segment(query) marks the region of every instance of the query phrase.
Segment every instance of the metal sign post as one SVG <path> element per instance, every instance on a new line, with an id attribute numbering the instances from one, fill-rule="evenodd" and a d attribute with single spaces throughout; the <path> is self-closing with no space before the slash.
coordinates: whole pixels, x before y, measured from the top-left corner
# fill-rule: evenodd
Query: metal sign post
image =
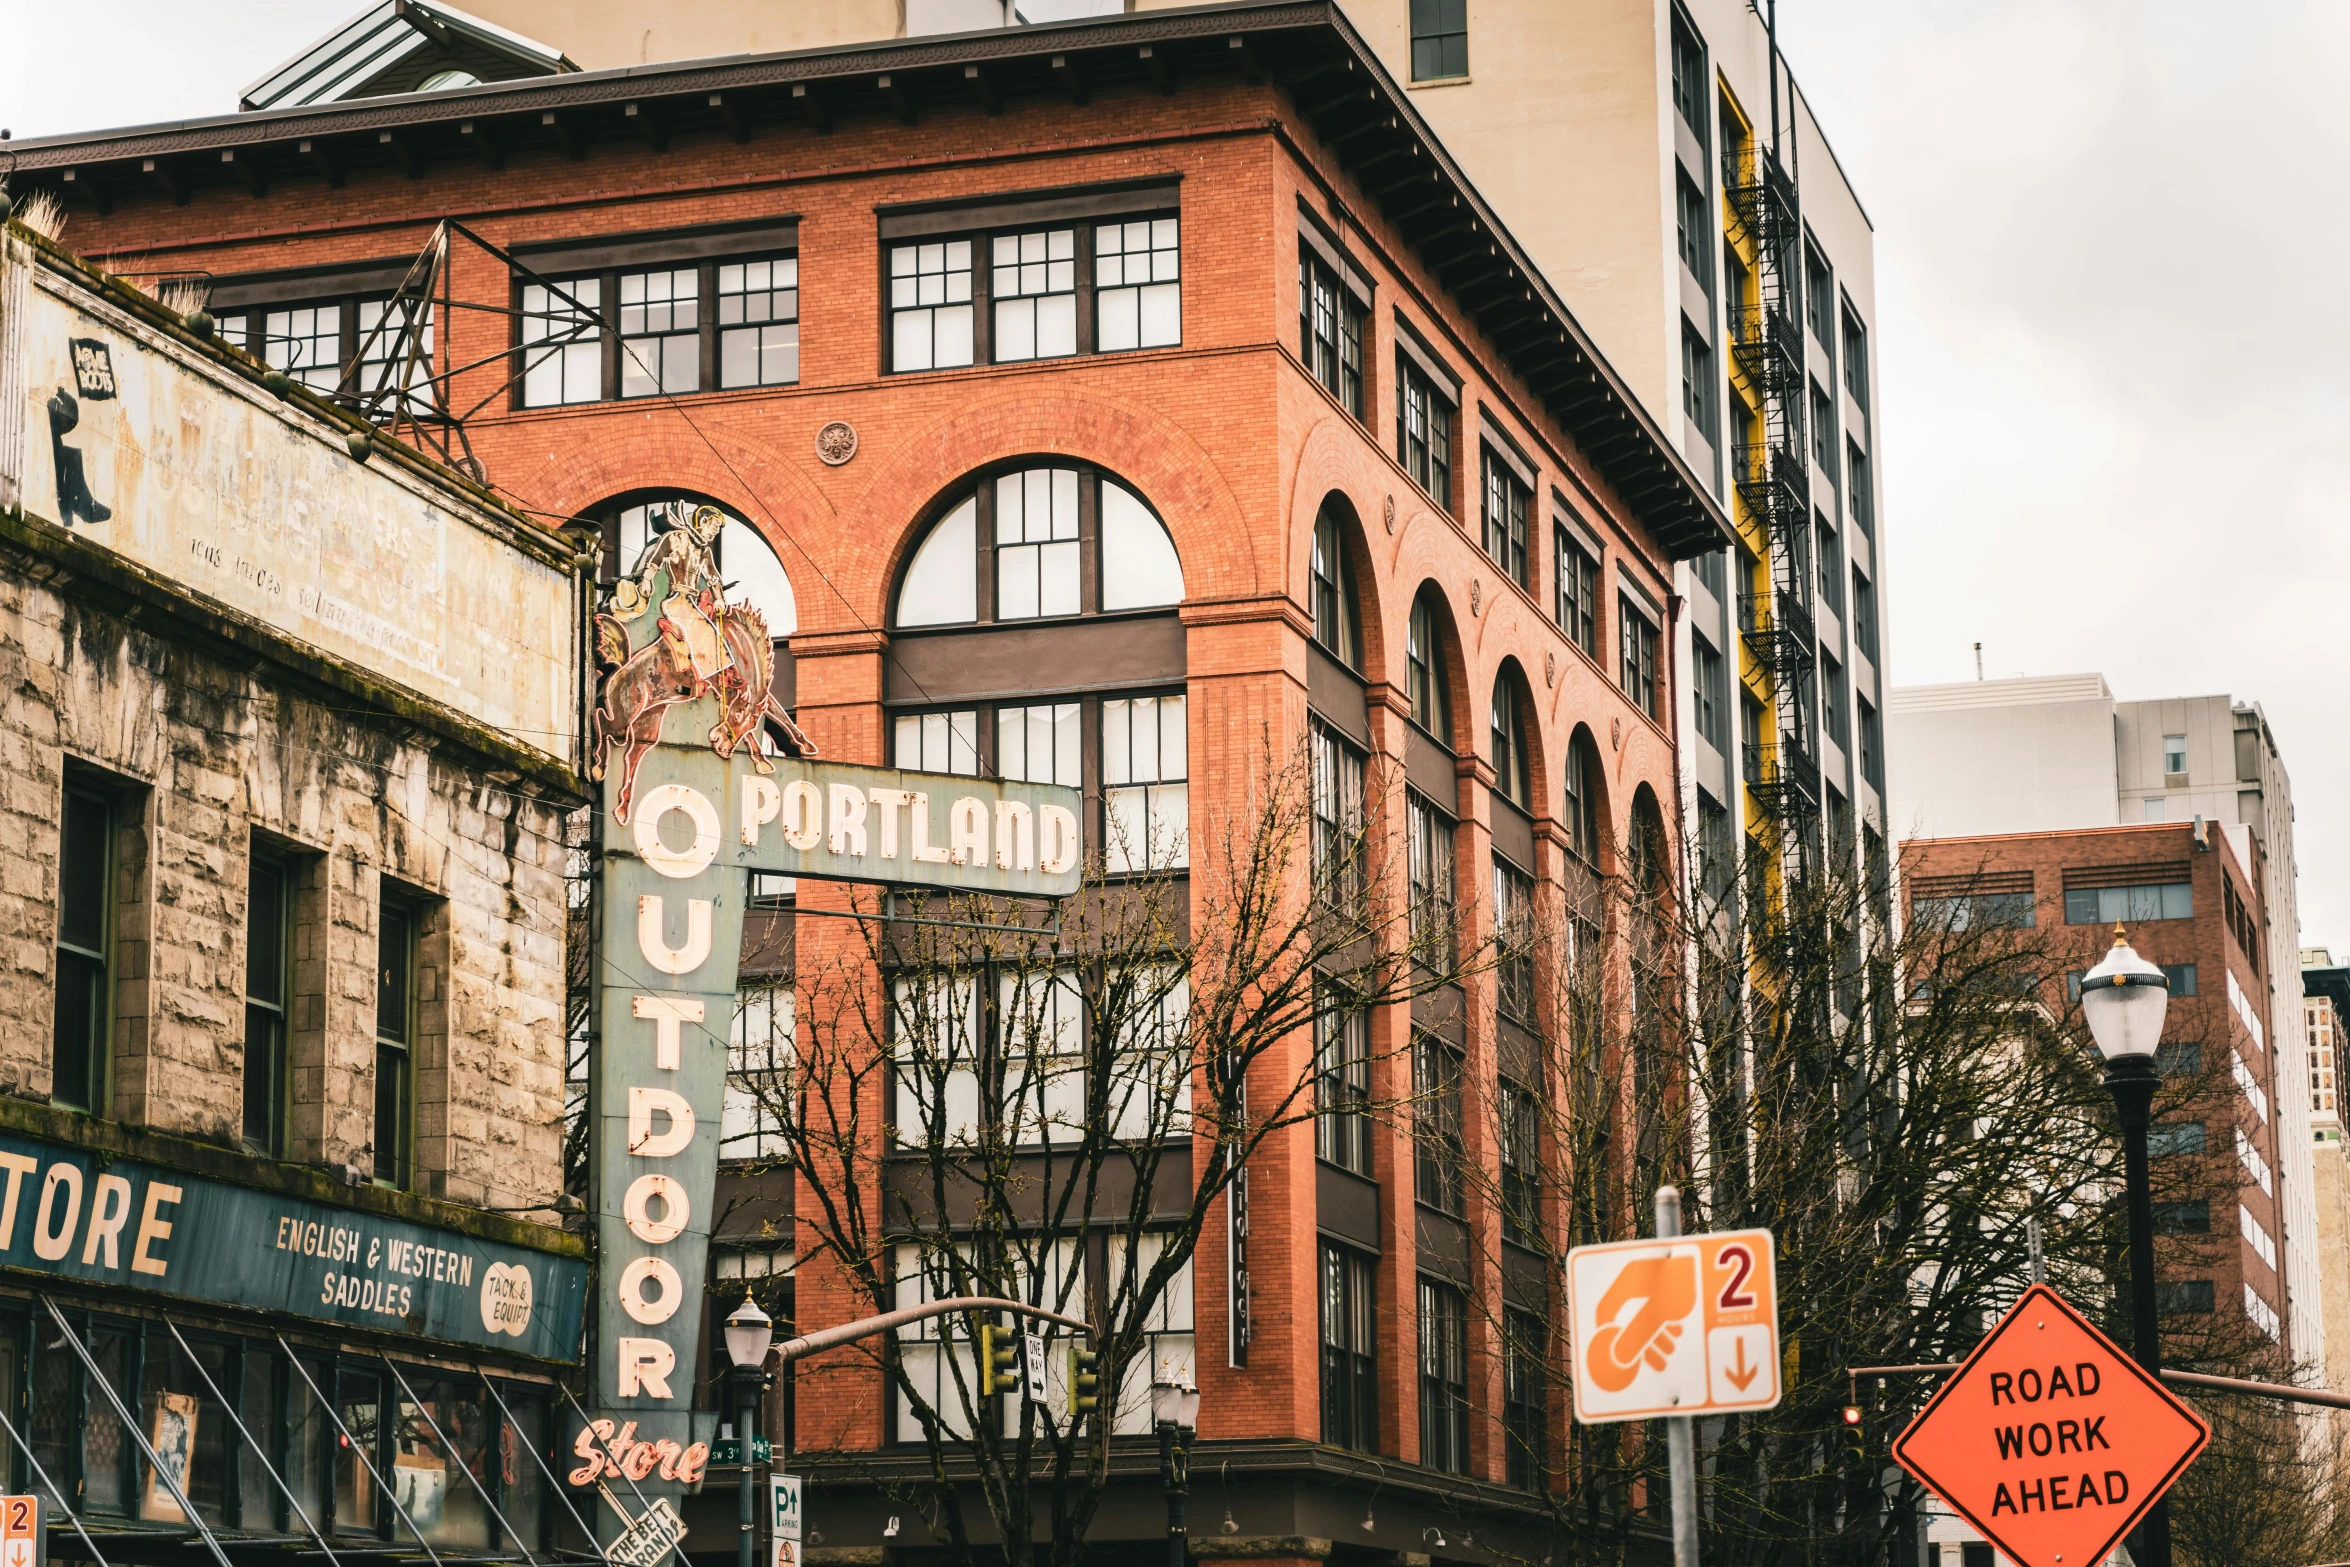
<path id="1" fill-rule="evenodd" d="M 1671 1505 L 1671 1518 L 1675 1567 L 1698 1567 L 1698 1547 L 1693 1426 L 1691 1415 L 1674 1415 L 1666 1418 Z M 1680 1195 L 1675 1187 L 1663 1186 L 1655 1194 L 1655 1233 L 1659 1239 L 1677 1239 L 1681 1232 Z"/>

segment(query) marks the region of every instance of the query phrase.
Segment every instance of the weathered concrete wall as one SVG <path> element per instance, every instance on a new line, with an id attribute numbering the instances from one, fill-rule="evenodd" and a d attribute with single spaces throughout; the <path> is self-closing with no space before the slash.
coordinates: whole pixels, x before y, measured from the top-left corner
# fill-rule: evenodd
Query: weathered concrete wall
<path id="1" fill-rule="evenodd" d="M 50 1094 L 61 793 L 68 773 L 118 799 L 111 1111 L 122 1121 L 234 1145 L 241 1142 L 248 867 L 257 841 L 295 866 L 288 1158 L 372 1168 L 378 915 L 387 885 L 419 903 L 415 1190 L 459 1201 L 510 1208 L 550 1199 L 561 1187 L 564 869 L 561 810 L 482 774 L 373 714 L 293 694 L 267 663 L 134 626 L 105 587 L 36 581 L 18 560 L 0 557 L 0 1086 L 0 1092 L 40 1101 Z"/>

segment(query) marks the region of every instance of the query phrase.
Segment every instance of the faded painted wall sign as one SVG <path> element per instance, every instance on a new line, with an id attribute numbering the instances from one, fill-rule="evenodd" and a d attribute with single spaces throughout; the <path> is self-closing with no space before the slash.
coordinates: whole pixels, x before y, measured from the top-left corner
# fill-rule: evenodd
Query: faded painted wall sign
<path id="1" fill-rule="evenodd" d="M 84 280 L 12 239 L 0 241 L 0 501 L 59 524 L 153 572 L 567 763 L 576 755 L 581 667 L 578 585 L 561 542 L 386 461 L 353 462 L 340 433 L 107 301 Z"/>

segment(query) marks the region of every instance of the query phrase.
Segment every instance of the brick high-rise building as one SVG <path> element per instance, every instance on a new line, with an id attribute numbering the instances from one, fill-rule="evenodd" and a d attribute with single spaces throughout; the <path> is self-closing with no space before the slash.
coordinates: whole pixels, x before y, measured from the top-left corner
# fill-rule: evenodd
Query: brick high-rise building
<path id="1" fill-rule="evenodd" d="M 980 771 L 1086 789 L 1098 847 L 1108 814 L 1146 788 L 1197 823 L 1236 806 L 1247 770 L 1234 760 L 1269 730 L 1283 744 L 1314 737 L 1338 774 L 1391 763 L 1412 785 L 1407 807 L 1466 906 L 1488 910 L 1484 889 L 1579 895 L 1618 872 L 1624 844 L 1677 837 L 1682 703 L 1676 565 L 1731 538 L 1716 488 L 1596 345 L 1409 96 L 1333 4 L 1279 4 L 1136 17 L 858 48 L 547 75 L 16 144 L 17 182 L 66 194 L 75 238 L 92 256 L 143 273 L 197 275 L 240 349 L 337 396 L 397 382 L 383 304 L 444 218 L 514 262 L 455 237 L 428 345 L 453 382 L 438 396 L 490 484 L 552 523 L 586 518 L 603 537 L 608 577 L 661 525 L 661 503 L 706 498 L 733 518 L 718 565 L 768 610 L 782 687 L 828 758 Z M 1283 1132 L 1254 1167 L 1246 1244 L 1254 1311 L 1236 1312 L 1223 1235 L 1192 1262 L 1187 1311 L 1165 1334 L 1184 1340 L 1204 1399 L 1195 1478 L 1230 1461 L 1236 1517 L 1261 1555 L 1313 1557 L 1376 1507 L 1378 1544 L 1475 1513 L 1501 1539 L 1535 1513 L 1504 1427 L 1501 1300 L 1470 1316 L 1453 1386 L 1428 1387 L 1418 1303 L 1433 1288 L 1507 1300 L 1536 1321 L 1559 1321 L 1556 1280 L 1465 1276 L 1459 1258 L 1489 1254 L 1493 1213 L 1421 1202 L 1409 1142 L 1385 1125 L 1319 1157 L 1310 1125 Z M 1462 1005 L 1372 1019 L 1365 1058 L 1375 1093 L 1407 1094 L 1414 1023 L 1448 1036 L 1466 1064 L 1469 1157 L 1496 1160 L 1487 1103 L 1499 1056 L 1535 1037 L 1474 979 Z M 860 1369 L 801 1386 L 800 1440 L 910 1464 L 901 1416 L 878 1375 Z M 720 1236 L 715 1272 L 787 1296 L 799 1326 L 814 1327 L 857 1304 L 797 1252 L 759 1237 L 783 1191 Z M 819 1504 L 829 1549 L 880 1545 L 889 1510 L 876 1492 L 833 1484 Z M 789 1036 L 788 987 L 747 1007 L 741 1070 L 763 1071 Z M 1102 1538 L 1159 1539 L 1155 1479 L 1121 1480 Z M 775 886 L 758 966 L 790 973 L 789 906 Z M 1460 1397 L 1462 1440 L 1423 1449 L 1422 1400 Z M 1565 1446 L 1565 1410 L 1516 1404 L 1511 1425 Z M 1104 738 L 1156 713 L 1163 745 L 1109 756 Z M 1309 1070 L 1302 1039 L 1279 1065 L 1292 1082 Z"/>

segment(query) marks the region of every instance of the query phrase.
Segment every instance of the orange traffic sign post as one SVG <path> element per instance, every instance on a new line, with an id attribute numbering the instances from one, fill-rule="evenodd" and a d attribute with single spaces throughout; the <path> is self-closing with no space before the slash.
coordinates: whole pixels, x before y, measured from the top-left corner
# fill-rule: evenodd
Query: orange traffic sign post
<path id="1" fill-rule="evenodd" d="M 2207 1424 L 2045 1284 L 2032 1286 L 1927 1404 L 1892 1446 L 1895 1459 L 2020 1567 L 2095 1567 L 2137 1523 L 2209 1442 Z"/>
<path id="2" fill-rule="evenodd" d="M 1760 1229 L 1579 1247 L 1567 1259 L 1574 1342 L 1574 1401 L 1577 1420 L 1598 1423 L 1759 1410 L 1776 1406 L 1781 1396 L 1772 1233 Z"/>

